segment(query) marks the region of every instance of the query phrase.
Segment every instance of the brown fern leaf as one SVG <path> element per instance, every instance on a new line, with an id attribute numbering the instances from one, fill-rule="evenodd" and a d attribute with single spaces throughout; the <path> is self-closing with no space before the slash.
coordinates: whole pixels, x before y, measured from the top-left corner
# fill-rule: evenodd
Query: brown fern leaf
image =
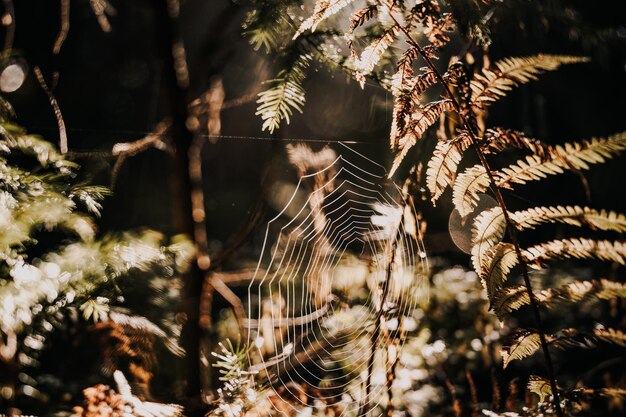
<path id="1" fill-rule="evenodd" d="M 519 360 L 532 355 L 541 348 L 541 343 L 539 334 L 532 331 L 520 329 L 515 332 L 505 343 L 501 350 L 501 354 L 503 359 L 503 368 L 505 368 L 514 360 Z"/>
<path id="2" fill-rule="evenodd" d="M 340 11 L 355 0 L 316 0 L 313 13 L 311 16 L 304 21 L 296 32 L 293 38 L 294 39 L 298 38 L 303 33 L 308 30 L 315 31 L 318 25 L 327 19 L 338 13 Z"/>
<path id="3" fill-rule="evenodd" d="M 597 230 L 608 230 L 620 232 L 626 232 L 626 216 L 611 211 L 601 210 L 597 210 L 586 207 L 572 206 L 558 206 L 554 207 L 537 207 L 509 214 L 511 218 L 518 228 L 523 229 L 532 229 L 541 224 L 546 223 L 563 223 L 574 226 L 588 226 Z"/>
<path id="4" fill-rule="evenodd" d="M 450 13 L 446 13 L 433 24 L 427 24 L 424 29 L 424 34 L 434 48 L 440 49 L 448 43 L 450 39 L 446 32 L 450 32 L 454 25 L 454 19 Z"/>
<path id="5" fill-rule="evenodd" d="M 594 329 L 593 335 L 600 340 L 605 342 L 618 345 L 626 348 L 626 333 L 620 330 L 614 329 L 608 328 L 610 329 Z"/>
<path id="6" fill-rule="evenodd" d="M 377 5 L 369 5 L 365 7 L 352 14 L 350 18 L 350 32 L 354 32 L 357 28 L 363 25 L 375 16 L 377 11 Z"/>
<path id="7" fill-rule="evenodd" d="M 396 148 L 398 144 L 399 138 L 406 134 L 406 128 L 408 124 L 411 113 L 413 113 L 422 93 L 429 87 L 437 82 L 437 78 L 433 71 L 427 70 L 415 77 L 413 76 L 412 67 L 403 65 L 398 67 L 398 70 L 392 78 L 392 92 L 396 98 L 394 102 L 392 125 L 390 136 L 390 143 L 392 150 Z"/>
<path id="8" fill-rule="evenodd" d="M 626 389 L 622 388 L 612 387 L 607 388 L 580 388 L 572 391 L 574 393 L 583 395 L 587 397 L 603 397 L 622 398 L 626 398 Z"/>
<path id="9" fill-rule="evenodd" d="M 423 0 L 418 2 L 410 11 L 408 21 L 409 26 L 416 26 L 419 22 L 423 27 L 423 32 L 434 48 L 438 49 L 444 46 L 450 40 L 446 33 L 452 29 L 453 21 L 452 16 L 448 13 L 443 13 L 439 2 L 435 0 Z"/>
<path id="10" fill-rule="evenodd" d="M 506 228 L 506 223 L 501 207 L 496 207 L 491 209 L 483 211 L 474 221 L 472 229 L 472 242 L 471 247 L 472 261 L 475 271 L 482 277 L 482 266 L 487 252 L 503 238 Z"/>
<path id="11" fill-rule="evenodd" d="M 495 68 L 483 69 L 482 74 L 477 74 L 471 84 L 471 88 L 473 92 L 471 101 L 474 106 L 483 109 L 507 94 L 512 88 L 538 78 L 537 76 L 547 71 L 555 70 L 565 64 L 570 64 L 583 62 L 587 62 L 588 58 L 582 57 L 570 56 L 548 55 L 541 54 L 535 56 L 507 58 L 495 63 Z"/>
<path id="12" fill-rule="evenodd" d="M 581 238 L 555 240 L 545 243 L 533 246 L 523 251 L 524 256 L 528 262 L 541 262 L 547 260 L 559 258 L 565 258 L 586 259 L 593 258 L 602 260 L 615 262 L 624 265 L 626 256 L 626 243 L 620 242 L 612 242 L 605 240 L 597 240 Z"/>
<path id="13" fill-rule="evenodd" d="M 433 206 L 448 186 L 453 183 L 456 175 L 457 168 L 462 158 L 462 155 L 469 145 L 469 141 L 458 140 L 438 141 L 427 166 L 426 179 L 426 184 L 431 194 Z"/>
<path id="14" fill-rule="evenodd" d="M 390 146 L 393 151 L 397 146 L 399 138 L 406 133 L 407 120 L 410 113 L 415 106 L 409 92 L 414 86 L 413 56 L 405 52 L 397 64 L 397 71 L 391 78 L 391 91 L 395 98 L 394 103 L 390 137 Z"/>
<path id="15" fill-rule="evenodd" d="M 524 133 L 516 131 L 512 129 L 494 128 L 496 129 L 489 129 L 485 132 L 481 146 L 486 154 L 501 152 L 508 148 L 525 149 L 540 157 L 544 160 L 552 159 L 554 154 L 554 149 L 550 146 L 536 139 L 527 137 Z"/>
<path id="16" fill-rule="evenodd" d="M 487 172 L 482 165 L 476 165 L 467 169 L 456 178 L 453 187 L 453 204 L 458 211 L 461 217 L 465 217 L 471 213 L 475 208 L 478 202 L 480 193 L 484 193 L 490 185 L 490 180 Z"/>
<path id="17" fill-rule="evenodd" d="M 402 94 L 394 100 L 394 105 L 392 113 L 392 120 L 390 134 L 390 149 L 395 150 L 398 146 L 400 138 L 405 135 L 408 123 L 409 115 L 413 107 L 412 98 L 406 94 Z"/>
<path id="18" fill-rule="evenodd" d="M 393 175 L 408 152 L 417 142 L 423 135 L 428 128 L 438 120 L 442 113 L 453 109 L 452 101 L 448 99 L 444 99 L 430 103 L 418 109 L 411 115 L 411 119 L 407 128 L 407 132 L 398 142 L 399 151 L 396 155 L 389 174 L 389 178 Z"/>
<path id="19" fill-rule="evenodd" d="M 416 144 L 419 139 L 412 130 L 409 130 L 398 142 L 399 151 L 396 154 L 392 166 L 388 175 L 389 178 L 391 178 L 402 162 L 408 153 L 409 150 Z"/>

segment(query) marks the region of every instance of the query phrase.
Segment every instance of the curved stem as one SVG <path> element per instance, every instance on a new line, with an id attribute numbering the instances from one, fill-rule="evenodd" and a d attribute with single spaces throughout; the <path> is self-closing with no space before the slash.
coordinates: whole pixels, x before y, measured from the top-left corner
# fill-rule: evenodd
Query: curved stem
<path id="1" fill-rule="evenodd" d="M 415 48 L 425 61 L 429 69 L 433 71 L 439 82 L 445 90 L 470 137 L 471 143 L 476 152 L 480 162 L 487 172 L 491 184 L 491 188 L 499 206 L 502 210 L 507 227 L 507 231 L 515 250 L 521 270 L 527 293 L 530 299 L 530 304 L 537 327 L 553 396 L 553 403 L 557 417 L 565 417 L 561 408 L 553 365 L 538 304 L 535 298 L 529 275 L 527 262 L 523 256 L 516 229 L 514 224 L 510 218 L 503 196 L 496 182 L 488 161 L 478 142 L 473 126 L 467 119 L 462 111 L 460 104 L 452 92 L 450 87 L 432 61 L 421 46 L 416 42 L 406 28 L 399 23 L 394 16 L 390 14 L 395 23 L 405 35 L 409 44 Z"/>

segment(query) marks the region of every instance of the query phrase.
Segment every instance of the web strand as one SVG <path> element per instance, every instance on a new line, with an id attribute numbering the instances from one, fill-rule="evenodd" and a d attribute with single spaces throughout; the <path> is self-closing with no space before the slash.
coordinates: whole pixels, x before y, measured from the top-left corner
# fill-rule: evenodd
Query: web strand
<path id="1" fill-rule="evenodd" d="M 401 190 L 394 184 L 386 180 L 386 171 L 382 166 L 342 142 L 337 144 L 336 156 L 325 164 L 303 172 L 282 209 L 267 223 L 260 255 L 253 278 L 249 284 L 247 305 L 248 321 L 257 324 L 248 326 L 247 343 L 255 348 L 251 368 L 261 370 L 274 395 L 281 397 L 295 409 L 318 401 L 341 406 L 342 413 L 354 413 L 365 394 L 364 381 L 370 381 L 367 409 L 374 409 L 384 398 L 386 373 L 381 383 L 377 377 L 381 370 L 381 348 L 398 339 L 403 317 L 411 317 L 419 294 L 419 275 L 428 267 L 422 240 L 411 237 L 404 224 L 405 206 Z M 372 347 L 367 343 L 374 327 L 382 325 L 374 357 L 373 378 L 367 377 Z M 389 257 L 391 236 L 397 236 L 396 253 Z M 383 300 L 380 291 L 381 283 L 388 279 L 387 299 Z M 387 265 L 393 258 L 392 275 L 387 277 Z M 356 295 L 349 293 L 354 286 L 359 290 Z M 345 375 L 360 375 L 355 379 Z"/>

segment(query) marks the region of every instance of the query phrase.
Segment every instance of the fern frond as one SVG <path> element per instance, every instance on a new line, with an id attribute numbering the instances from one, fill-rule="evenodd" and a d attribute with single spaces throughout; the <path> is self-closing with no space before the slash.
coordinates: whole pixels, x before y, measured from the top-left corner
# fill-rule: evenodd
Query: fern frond
<path id="1" fill-rule="evenodd" d="M 546 160 L 537 155 L 529 156 L 506 168 L 496 173 L 498 187 L 510 187 L 511 183 L 521 184 L 555 174 L 560 173 L 567 169 L 588 170 L 590 165 L 604 162 L 626 148 L 626 131 L 606 138 L 593 138 L 589 140 L 564 144 L 554 147 L 554 158 Z"/>
<path id="2" fill-rule="evenodd" d="M 572 302 L 577 303 L 589 299 L 595 299 L 608 300 L 616 298 L 626 298 L 626 284 L 616 282 L 605 279 L 600 280 L 578 281 L 573 281 L 558 288 L 551 288 L 543 290 L 535 294 L 537 302 L 545 307 L 549 307 L 555 302 Z M 514 286 L 512 287 L 506 287 L 496 293 L 495 297 L 494 306 L 500 308 L 503 316 L 524 306 L 529 304 L 530 300 L 525 292 L 526 288 L 523 286 Z"/>
<path id="3" fill-rule="evenodd" d="M 626 131 L 606 138 L 598 138 L 556 146 L 551 159 L 545 159 L 538 155 L 530 155 L 503 169 L 494 173 L 497 188 L 511 188 L 511 184 L 523 184 L 563 172 L 568 169 L 583 170 L 589 169 L 589 165 L 603 162 L 612 157 L 626 148 Z M 454 185 L 453 202 L 463 218 L 473 211 L 478 201 L 478 194 L 485 191 L 489 183 L 489 178 L 485 169 L 480 164 L 467 169 L 464 173 L 458 176 Z"/>
<path id="4" fill-rule="evenodd" d="M 281 71 L 276 79 L 268 81 L 272 85 L 269 89 L 259 93 L 258 104 L 256 115 L 260 115 L 263 121 L 262 130 L 267 130 L 272 134 L 279 126 L 281 121 L 284 120 L 289 123 L 294 110 L 301 113 L 305 102 L 305 92 L 302 86 L 305 76 L 304 70 L 308 66 L 309 56 L 305 55 L 299 57 L 291 68 Z"/>
<path id="5" fill-rule="evenodd" d="M 399 150 L 394 159 L 389 175 L 390 178 L 397 169 L 402 161 L 406 156 L 408 152 L 417 142 L 428 128 L 438 120 L 442 113 L 453 109 L 452 101 L 448 99 L 438 101 L 432 102 L 416 110 L 411 116 L 411 120 L 407 129 L 407 134 L 400 139 L 398 144 Z"/>
<path id="6" fill-rule="evenodd" d="M 544 261 L 561 258 L 589 259 L 593 258 L 601 260 L 617 262 L 622 265 L 626 263 L 626 243 L 609 241 L 578 238 L 555 240 L 530 247 L 522 251 L 522 255 L 528 263 L 539 264 Z M 485 253 L 482 265 L 481 278 L 485 284 L 491 299 L 500 286 L 506 281 L 508 274 L 518 263 L 514 245 L 507 243 L 499 243 Z M 549 298 L 549 294 L 545 293 L 543 297 Z M 619 291 L 619 287 L 615 287 L 614 291 Z"/>
<path id="7" fill-rule="evenodd" d="M 313 14 L 302 23 L 293 37 L 294 40 L 309 29 L 314 32 L 319 24 L 336 14 L 355 0 L 317 0 L 314 9 Z"/>
<path id="8" fill-rule="evenodd" d="M 518 264 L 518 260 L 514 245 L 507 243 L 498 243 L 482 254 L 480 274 L 481 280 L 487 291 L 490 300 L 496 299 L 496 293 L 502 286 L 506 282 L 509 272 Z"/>
<path id="9" fill-rule="evenodd" d="M 573 238 L 569 239 L 554 240 L 546 243 L 536 245 L 524 250 L 523 254 L 528 262 L 539 262 L 557 258 L 596 259 L 615 262 L 621 264 L 625 264 L 626 252 L 626 243 L 620 242 L 612 242 L 605 240 L 597 240 L 582 238 Z"/>
<path id="10" fill-rule="evenodd" d="M 626 333 L 620 330 L 616 329 L 608 328 L 610 329 L 594 329 L 593 334 L 597 339 L 608 343 L 618 345 L 622 347 L 626 347 Z"/>
<path id="11" fill-rule="evenodd" d="M 547 399 L 553 395 L 552 389 L 549 380 L 545 378 L 534 375 L 531 375 L 528 380 L 527 388 L 529 392 L 533 393 L 539 396 L 539 400 L 543 403 Z"/>
<path id="12" fill-rule="evenodd" d="M 388 177 L 391 178 L 402 162 L 408 153 L 408 152 L 417 142 L 419 138 L 416 136 L 414 131 L 410 130 L 399 140 L 398 145 L 399 149 L 394 158 Z"/>
<path id="13" fill-rule="evenodd" d="M 350 19 L 350 31 L 353 32 L 360 26 L 364 25 L 367 21 L 373 18 L 377 11 L 377 5 L 369 5 L 353 13 Z"/>
<path id="14" fill-rule="evenodd" d="M 478 108 L 486 108 L 492 103 L 505 96 L 512 88 L 536 79 L 541 73 L 558 69 L 561 65 L 568 64 L 587 62 L 589 58 L 572 56 L 548 55 L 540 54 L 535 56 L 506 58 L 495 63 L 495 69 L 483 69 L 481 74 L 477 74 L 471 82 L 472 95 L 471 103 Z"/>
<path id="15" fill-rule="evenodd" d="M 485 192 L 491 183 L 486 169 L 481 165 L 476 165 L 467 169 L 456 178 L 453 188 L 453 204 L 458 211 L 461 217 L 465 217 L 473 211 L 477 204 L 479 199 L 478 194 Z"/>
<path id="16" fill-rule="evenodd" d="M 622 398 L 626 398 L 626 389 L 622 388 L 612 387 L 607 388 L 580 388 L 572 391 L 575 393 L 583 395 L 589 397 L 603 397 Z"/>
<path id="17" fill-rule="evenodd" d="M 519 360 L 532 355 L 541 348 L 541 343 L 539 334 L 535 332 L 526 330 L 517 330 L 511 337 L 502 348 L 501 353 L 503 360 L 503 369 L 507 367 L 512 360 Z"/>
<path id="18" fill-rule="evenodd" d="M 610 230 L 620 232 L 626 232 L 626 216 L 611 211 L 601 210 L 600 211 L 586 207 L 572 206 L 558 206 L 554 207 L 537 207 L 513 213 L 509 215 L 519 229 L 532 229 L 541 224 L 559 222 L 574 226 L 588 226 L 598 230 Z"/>
<path id="19" fill-rule="evenodd" d="M 394 104 L 390 137 L 390 145 L 392 150 L 396 148 L 399 138 L 405 135 L 409 117 L 419 102 L 421 94 L 429 87 L 437 82 L 434 72 L 430 71 L 425 71 L 417 76 L 413 76 L 412 61 L 405 61 L 404 59 L 399 63 L 397 72 L 391 77 L 391 90 L 395 97 Z"/>
<path id="20" fill-rule="evenodd" d="M 431 199 L 434 205 L 438 199 L 449 185 L 453 183 L 456 175 L 457 168 L 462 158 L 462 155 L 469 145 L 468 141 L 456 140 L 451 141 L 439 141 L 434 149 L 432 157 L 428 160 L 426 175 L 426 184 L 431 194 Z"/>
<path id="21" fill-rule="evenodd" d="M 506 227 L 506 223 L 501 207 L 496 207 L 491 209 L 483 211 L 474 221 L 472 231 L 472 247 L 471 251 L 472 257 L 472 261 L 475 271 L 482 276 L 482 267 L 486 252 L 489 250 L 503 238 Z"/>
<path id="22" fill-rule="evenodd" d="M 355 62 L 356 78 L 360 83 L 362 88 L 364 87 L 366 75 L 370 74 L 379 62 L 387 50 L 397 39 L 397 34 L 399 31 L 398 25 L 395 25 L 386 31 L 363 50 L 359 59 Z"/>
<path id="23" fill-rule="evenodd" d="M 551 302 L 558 301 L 579 302 L 591 298 L 595 298 L 605 300 L 616 298 L 626 298 L 626 284 L 612 281 L 605 279 L 596 280 L 580 281 L 578 280 L 570 282 L 558 288 L 551 288 L 543 290 L 537 295 L 537 299 L 541 304 L 549 306 Z"/>
<path id="24" fill-rule="evenodd" d="M 543 159 L 551 159 L 555 153 L 553 147 L 533 138 L 528 137 L 523 133 L 510 129 L 496 128 L 494 129 L 489 129 L 485 132 L 481 146 L 486 154 L 497 153 L 509 148 L 525 149 L 529 151 L 533 154 L 539 156 Z"/>
<path id="25" fill-rule="evenodd" d="M 510 286 L 504 287 L 495 293 L 491 304 L 491 308 L 498 317 L 500 321 L 504 321 L 507 316 L 512 312 L 530 303 L 530 299 L 528 294 L 527 289 L 523 284 L 519 286 Z"/>

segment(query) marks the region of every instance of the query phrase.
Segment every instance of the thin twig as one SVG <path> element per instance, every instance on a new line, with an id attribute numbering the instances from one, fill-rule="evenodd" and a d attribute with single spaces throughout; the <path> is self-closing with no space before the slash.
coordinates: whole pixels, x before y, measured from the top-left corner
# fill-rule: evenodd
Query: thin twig
<path id="1" fill-rule="evenodd" d="M 53 52 L 56 56 L 59 54 L 63 44 L 65 41 L 68 35 L 70 27 L 70 0 L 60 0 L 60 28 L 56 39 L 53 46 Z"/>
<path id="2" fill-rule="evenodd" d="M 515 250 L 522 273 L 527 293 L 530 299 L 530 304 L 538 330 L 551 388 L 553 395 L 553 402 L 557 417 L 564 417 L 560 404 L 559 396 L 552 361 L 538 304 L 535 298 L 528 271 L 528 267 L 520 246 L 515 225 L 510 218 L 508 210 L 501 191 L 497 185 L 494 175 L 484 153 L 478 143 L 473 124 L 468 121 L 462 111 L 462 107 L 452 92 L 450 87 L 443 77 L 441 73 L 424 50 L 413 38 L 406 28 L 400 24 L 394 16 L 390 14 L 395 23 L 407 37 L 407 42 L 415 48 L 425 61 L 427 65 L 433 72 L 445 90 L 470 137 L 471 142 L 483 167 L 485 168 L 491 184 L 491 188 L 502 211 L 507 225 L 507 231 Z"/>
<path id="3" fill-rule="evenodd" d="M 453 403 L 453 408 L 454 416 L 457 417 L 461 417 L 462 415 L 462 410 L 460 402 L 458 396 L 457 391 L 454 385 L 447 375 L 445 379 L 445 384 L 451 395 Z"/>
<path id="4" fill-rule="evenodd" d="M 150 133 L 144 137 L 132 142 L 120 142 L 115 144 L 112 149 L 111 154 L 117 157 L 111 173 L 111 188 L 114 188 L 115 183 L 120 170 L 123 164 L 127 158 L 132 157 L 151 148 L 162 150 L 168 149 L 168 145 L 166 141 L 166 134 L 171 128 L 171 120 L 166 118 L 157 125 L 154 132 Z"/>
<path id="5" fill-rule="evenodd" d="M 15 34 L 16 26 L 15 18 L 14 5 L 12 0 L 3 0 L 4 4 L 4 13 L 1 20 L 2 25 L 6 27 L 5 40 L 2 55 L 3 59 L 9 58 L 12 52 Z"/>
<path id="6" fill-rule="evenodd" d="M 391 346 L 387 350 L 387 356 L 388 360 L 387 367 L 387 396 L 388 400 L 386 410 L 386 417 L 392 417 L 395 409 L 393 402 L 393 384 L 395 380 L 395 374 L 397 366 L 399 362 L 400 356 L 400 349 L 401 343 L 399 339 L 395 339 Z M 399 329 L 401 326 L 401 321 L 402 317 L 400 317 L 399 324 Z M 390 356 L 393 349 L 393 358 Z"/>
<path id="7" fill-rule="evenodd" d="M 478 397 L 477 388 L 473 377 L 470 371 L 466 371 L 466 378 L 467 378 L 470 390 L 471 399 L 472 413 L 472 417 L 479 417 L 479 410 Z"/>
<path id="8" fill-rule="evenodd" d="M 34 71 L 35 75 L 40 85 L 48 97 L 49 101 L 54 113 L 57 122 L 59 133 L 59 149 L 62 154 L 66 154 L 68 151 L 68 141 L 66 128 L 62 113 L 55 97 L 51 90 L 48 86 L 42 73 L 39 67 L 35 66 Z"/>
<path id="9" fill-rule="evenodd" d="M 325 304 L 324 306 L 304 316 L 292 317 L 285 318 L 281 317 L 275 320 L 263 318 L 259 320 L 253 319 L 243 319 L 243 327 L 250 329 L 257 329 L 261 327 L 262 323 L 267 320 L 271 321 L 271 325 L 275 328 L 280 328 L 302 326 L 318 320 L 326 314 L 329 309 L 329 305 Z"/>

